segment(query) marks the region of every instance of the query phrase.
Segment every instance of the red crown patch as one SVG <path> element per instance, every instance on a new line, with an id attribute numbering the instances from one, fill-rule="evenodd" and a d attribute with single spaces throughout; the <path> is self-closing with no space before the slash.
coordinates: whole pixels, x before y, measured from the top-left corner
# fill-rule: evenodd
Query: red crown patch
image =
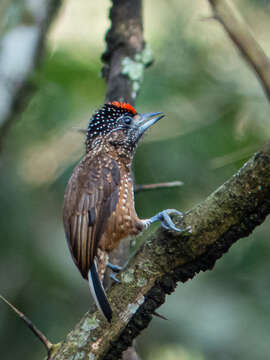
<path id="1" fill-rule="evenodd" d="M 134 107 L 131 105 L 127 103 L 123 102 L 114 101 L 110 103 L 110 104 L 120 108 L 123 109 L 127 110 L 133 113 L 134 115 L 137 114 L 137 113 Z"/>

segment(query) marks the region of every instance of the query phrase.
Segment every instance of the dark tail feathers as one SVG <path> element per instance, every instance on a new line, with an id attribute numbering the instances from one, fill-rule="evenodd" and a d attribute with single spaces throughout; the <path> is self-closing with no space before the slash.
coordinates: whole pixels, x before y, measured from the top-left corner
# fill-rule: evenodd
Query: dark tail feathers
<path id="1" fill-rule="evenodd" d="M 106 296 L 105 291 L 99 278 L 95 262 L 94 262 L 89 271 L 88 275 L 90 290 L 93 297 L 98 307 L 104 315 L 108 321 L 109 322 L 111 322 L 112 316 L 112 311 L 109 303 Z"/>

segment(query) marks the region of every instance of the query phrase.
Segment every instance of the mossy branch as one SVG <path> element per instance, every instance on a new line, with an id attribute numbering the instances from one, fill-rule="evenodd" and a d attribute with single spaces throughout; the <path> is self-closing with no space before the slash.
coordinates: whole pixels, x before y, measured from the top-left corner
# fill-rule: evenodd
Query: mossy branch
<path id="1" fill-rule="evenodd" d="M 270 143 L 267 143 L 263 149 L 257 153 L 229 180 L 213 193 L 204 201 L 186 213 L 184 220 L 173 218 L 177 225 L 183 228 L 189 226 L 193 229 L 191 235 L 167 232 L 160 229 L 148 237 L 144 245 L 133 259 L 126 271 L 121 274 L 121 284 L 117 284 L 112 287 L 108 294 L 113 311 L 113 321 L 109 325 L 98 311 L 91 314 L 87 313 L 71 332 L 67 335 L 66 339 L 52 358 L 54 360 L 63 360 L 76 355 L 79 359 L 105 359 L 116 360 L 132 341 L 150 322 L 153 313 L 165 300 L 165 295 L 170 293 L 175 289 L 177 281 L 184 282 L 194 277 L 198 272 L 212 269 L 216 261 L 238 240 L 249 235 L 257 226 L 261 224 L 270 212 Z"/>
<path id="2" fill-rule="evenodd" d="M 106 102 L 117 100 L 124 101 L 134 105 L 138 91 L 142 82 L 144 67 L 148 66 L 152 61 L 151 52 L 149 47 L 145 47 L 145 43 L 143 37 L 142 12 L 142 0 L 112 0 L 112 5 L 110 12 L 111 27 L 106 35 L 106 40 L 107 46 L 102 58 L 104 65 L 103 70 L 103 74 L 107 82 L 107 91 L 105 99 Z"/>

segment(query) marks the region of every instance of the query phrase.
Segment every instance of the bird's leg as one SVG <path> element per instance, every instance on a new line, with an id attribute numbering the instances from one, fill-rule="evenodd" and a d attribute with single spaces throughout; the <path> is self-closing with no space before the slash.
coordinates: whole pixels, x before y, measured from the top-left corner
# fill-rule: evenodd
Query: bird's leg
<path id="1" fill-rule="evenodd" d="M 178 232 L 182 232 L 183 230 L 179 228 L 176 227 L 171 218 L 170 215 L 172 213 L 178 214 L 181 217 L 183 217 L 183 213 L 177 210 L 173 209 L 168 209 L 162 211 L 156 215 L 148 219 L 143 220 L 144 223 L 146 228 L 147 228 L 152 224 L 155 222 L 160 221 L 163 228 L 167 230 L 173 230 Z"/>

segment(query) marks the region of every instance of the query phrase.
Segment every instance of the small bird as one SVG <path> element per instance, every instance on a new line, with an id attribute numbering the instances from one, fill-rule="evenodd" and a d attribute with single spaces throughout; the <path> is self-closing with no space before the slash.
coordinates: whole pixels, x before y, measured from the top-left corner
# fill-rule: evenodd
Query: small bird
<path id="1" fill-rule="evenodd" d="M 89 281 L 90 289 L 97 305 L 106 318 L 110 322 L 112 318 L 112 311 L 102 284 L 102 279 L 107 264 L 113 271 L 120 271 L 119 267 L 108 262 L 108 254 L 115 249 L 122 239 L 136 235 L 156 221 L 160 221 L 162 226 L 167 230 L 182 231 L 174 225 L 170 217 L 170 213 L 177 213 L 182 217 L 182 213 L 174 209 L 167 209 L 148 219 L 139 219 L 134 207 L 133 179 L 131 168 L 133 158 L 139 141 L 147 129 L 165 116 L 161 112 L 140 114 L 128 103 L 114 101 L 106 104 L 91 117 L 86 134 L 86 154 L 74 170 L 67 185 L 64 197 L 63 218 L 66 237 L 73 260 L 84 279 Z"/>

